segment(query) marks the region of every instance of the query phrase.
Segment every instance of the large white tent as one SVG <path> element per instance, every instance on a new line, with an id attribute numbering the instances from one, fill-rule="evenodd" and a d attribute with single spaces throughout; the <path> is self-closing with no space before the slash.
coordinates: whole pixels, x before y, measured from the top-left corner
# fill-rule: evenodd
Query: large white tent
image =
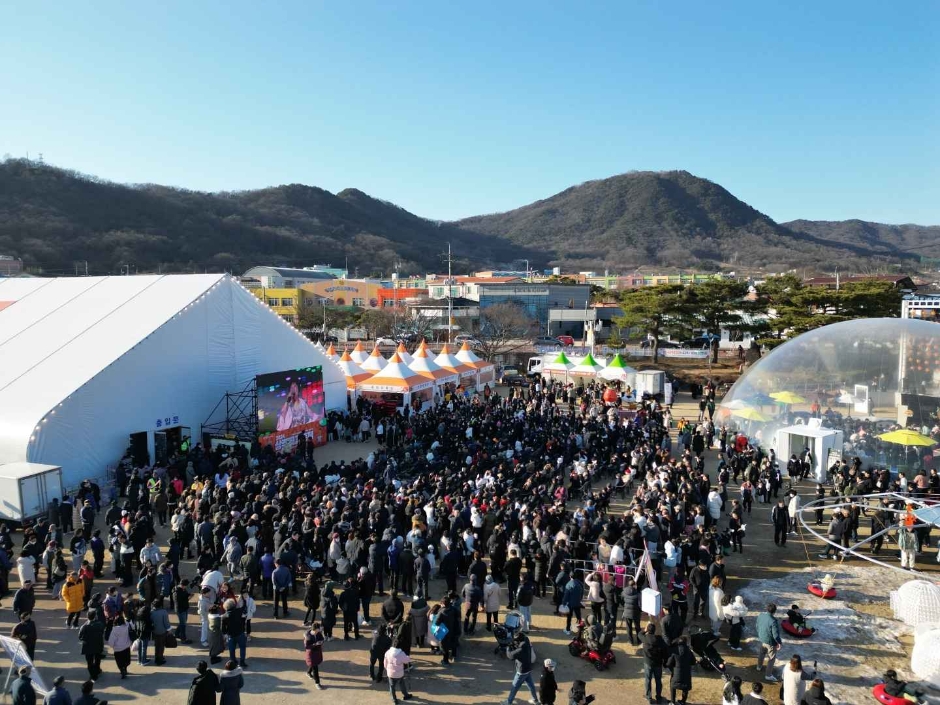
<path id="1" fill-rule="evenodd" d="M 152 459 L 155 433 L 170 427 L 190 428 L 193 439 L 225 393 L 243 390 L 256 375 L 322 365 L 327 409 L 346 408 L 346 381 L 342 371 L 290 325 L 228 275 L 149 275 L 141 276 L 62 278 L 0 278 L 0 464 L 24 461 L 62 466 L 64 485 L 73 486 L 85 477 L 100 477 L 125 454 L 130 434 L 146 432 Z"/>

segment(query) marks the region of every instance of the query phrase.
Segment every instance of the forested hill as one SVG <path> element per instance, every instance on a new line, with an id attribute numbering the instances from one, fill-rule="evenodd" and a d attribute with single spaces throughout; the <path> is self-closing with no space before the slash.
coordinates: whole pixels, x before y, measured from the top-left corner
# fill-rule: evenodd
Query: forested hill
<path id="1" fill-rule="evenodd" d="M 784 223 L 784 226 L 794 231 L 837 242 L 860 244 L 882 254 L 887 257 L 901 257 L 915 255 L 936 259 L 940 258 L 940 226 L 927 226 L 912 224 L 891 225 L 853 219 L 844 221 L 820 221 L 800 220 Z"/>
<path id="2" fill-rule="evenodd" d="M 841 262 L 844 267 L 867 266 L 884 259 L 913 261 L 917 254 L 892 252 L 876 241 L 854 241 L 849 238 L 830 238 L 824 229 L 800 231 L 779 224 L 714 183 L 684 171 L 663 172 L 632 172 L 575 186 L 543 200 L 508 212 L 469 218 L 456 223 L 469 230 L 493 234 L 548 251 L 575 270 L 608 266 L 614 269 L 649 263 L 682 267 L 728 265 L 781 269 L 797 266 L 825 266 L 827 262 Z"/>
<path id="3" fill-rule="evenodd" d="M 536 262 L 537 252 L 503 239 L 427 220 L 351 188 L 334 195 L 320 188 L 294 184 L 259 190 L 228 193 L 205 193 L 152 185 L 124 185 L 107 182 L 66 170 L 19 160 L 0 162 L 0 254 L 21 257 L 29 268 L 40 267 L 47 273 L 73 273 L 76 262 L 87 261 L 93 273 L 119 272 L 124 264 L 142 271 L 242 271 L 256 264 L 303 265 L 347 262 L 363 276 L 392 272 L 399 261 L 403 271 L 440 271 L 448 241 L 463 270 L 529 258 Z"/>
<path id="4" fill-rule="evenodd" d="M 780 225 L 716 184 L 685 172 L 633 172 L 572 187 L 551 197 L 505 213 L 474 217 L 454 223 L 433 222 L 352 188 L 334 194 L 316 187 L 295 184 L 242 192 L 206 193 L 155 185 L 120 185 L 55 167 L 18 160 L 0 162 L 0 254 L 21 257 L 29 269 L 49 274 L 70 274 L 87 260 L 90 274 L 119 273 L 125 264 L 138 271 L 242 271 L 255 264 L 302 265 L 345 262 L 361 276 L 388 274 L 399 265 L 402 273 L 442 271 L 442 254 L 451 243 L 458 274 L 488 267 L 520 267 L 525 259 L 533 269 L 557 264 L 568 270 L 625 270 L 646 264 L 707 269 L 760 267 L 775 270 L 802 267 L 827 271 L 836 263 L 845 271 L 897 263 L 913 271 L 921 256 L 940 257 L 940 227 L 878 225 L 859 221 L 836 223 L 801 221 Z"/>

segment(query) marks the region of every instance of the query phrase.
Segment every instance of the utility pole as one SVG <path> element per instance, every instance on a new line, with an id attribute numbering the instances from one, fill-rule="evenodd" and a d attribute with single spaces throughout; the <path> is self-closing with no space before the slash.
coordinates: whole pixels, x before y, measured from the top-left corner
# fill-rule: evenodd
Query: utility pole
<path id="1" fill-rule="evenodd" d="M 447 289 L 448 308 L 447 327 L 447 343 L 450 344 L 452 335 L 452 322 L 453 318 L 452 309 L 452 254 L 451 245 L 449 242 L 446 257 L 448 266 Z"/>
<path id="2" fill-rule="evenodd" d="M 398 312 L 399 300 L 397 293 L 400 275 L 400 268 L 401 264 L 400 260 L 396 260 L 395 267 L 395 276 L 393 280 L 393 336 L 397 336 L 399 332 L 398 325 Z"/>

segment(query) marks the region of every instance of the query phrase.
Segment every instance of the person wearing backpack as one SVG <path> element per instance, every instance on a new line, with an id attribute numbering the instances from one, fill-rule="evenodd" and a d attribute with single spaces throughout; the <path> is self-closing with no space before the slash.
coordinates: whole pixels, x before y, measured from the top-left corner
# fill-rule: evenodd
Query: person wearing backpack
<path id="1" fill-rule="evenodd" d="M 516 694 L 523 684 L 527 686 L 532 697 L 531 702 L 538 702 L 538 697 L 531 672 L 535 654 L 534 650 L 527 636 L 521 632 L 516 634 L 511 645 L 506 650 L 507 657 L 515 660 L 515 673 L 508 697 L 501 705 L 512 705 Z"/>

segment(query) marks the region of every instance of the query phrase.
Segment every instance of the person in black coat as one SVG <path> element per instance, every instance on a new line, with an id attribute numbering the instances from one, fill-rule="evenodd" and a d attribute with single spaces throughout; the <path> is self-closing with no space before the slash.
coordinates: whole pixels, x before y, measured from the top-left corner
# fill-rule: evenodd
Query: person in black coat
<path id="1" fill-rule="evenodd" d="M 19 677 L 12 682 L 10 689 L 12 697 L 12 705 L 36 705 L 36 693 L 30 677 L 31 670 L 31 666 L 21 666 L 18 671 Z"/>
<path id="2" fill-rule="evenodd" d="M 644 663 L 645 697 L 651 703 L 658 702 L 662 696 L 662 670 L 668 650 L 666 643 L 656 632 L 656 625 L 650 622 L 647 626 L 644 634 L 640 640 Z M 656 685 L 656 700 L 653 699 L 651 687 L 654 678 Z"/>
<path id="3" fill-rule="evenodd" d="M 398 591 L 393 588 L 388 598 L 383 602 L 381 610 L 381 618 L 391 625 L 399 623 L 404 618 L 404 605 L 398 595 Z"/>
<path id="4" fill-rule="evenodd" d="M 459 569 L 460 555 L 458 551 L 452 548 L 444 555 L 439 566 L 439 571 L 444 578 L 446 583 L 448 592 L 456 592 Z"/>
<path id="5" fill-rule="evenodd" d="M 323 618 L 321 624 L 326 641 L 331 641 L 333 638 L 332 631 L 336 623 L 337 612 L 339 608 L 338 599 L 334 592 L 330 582 L 324 589 L 322 595 L 322 606 Z"/>
<path id="6" fill-rule="evenodd" d="M 344 623 L 343 627 L 344 631 L 344 640 L 350 640 L 350 630 L 354 631 L 355 639 L 360 639 L 359 624 L 356 618 L 360 603 L 358 588 L 352 580 L 348 578 L 344 589 L 339 597 L 339 606 L 342 611 Z"/>
<path id="7" fill-rule="evenodd" d="M 704 617 L 708 608 L 708 592 L 710 581 L 707 565 L 705 561 L 700 558 L 698 564 L 690 571 L 689 578 L 690 585 L 693 589 L 693 598 L 691 614 L 691 619 L 695 619 L 698 615 Z"/>
<path id="8" fill-rule="evenodd" d="M 101 673 L 101 657 L 104 652 L 105 640 L 104 636 L 105 626 L 103 622 L 97 619 L 94 609 L 88 612 L 88 621 L 80 628 L 78 637 L 82 645 L 82 653 L 85 657 L 90 678 L 95 682 Z"/>
<path id="9" fill-rule="evenodd" d="M 623 619 L 626 623 L 628 629 L 628 633 L 631 645 L 638 645 L 640 641 L 641 635 L 640 618 L 641 620 L 640 600 L 640 596 L 633 578 L 628 578 L 622 595 L 623 603 Z"/>
<path id="10" fill-rule="evenodd" d="M 543 705 L 553 705 L 556 701 L 556 695 L 559 689 L 556 680 L 554 671 L 557 664 L 551 659 L 545 659 L 543 670 L 539 683 L 539 702 Z"/>
<path id="11" fill-rule="evenodd" d="M 414 561 L 414 570 L 416 582 L 416 590 L 415 594 L 430 600 L 429 587 L 429 583 L 431 575 L 431 565 L 426 555 L 426 549 L 422 548 L 417 550 L 417 555 Z"/>
<path id="12" fill-rule="evenodd" d="M 441 641 L 442 665 L 449 665 L 451 659 L 455 659 L 459 641 L 461 618 L 458 607 L 453 602 L 449 596 L 446 596 L 443 603 L 444 607 L 441 611 L 437 621 L 447 627 L 447 633 Z"/>
<path id="13" fill-rule="evenodd" d="M 695 658 L 685 636 L 680 636 L 675 649 L 666 662 L 666 667 L 670 669 L 671 673 L 670 685 L 671 691 L 671 702 L 684 705 L 692 688 L 692 668 L 695 662 Z M 682 692 L 682 699 L 677 699 L 677 692 Z"/>
<path id="14" fill-rule="evenodd" d="M 22 642 L 30 660 L 35 660 L 35 647 L 38 640 L 38 633 L 35 623 L 31 618 L 31 612 L 21 612 L 19 615 L 20 619 L 19 623 L 12 628 L 11 637 Z"/>
<path id="15" fill-rule="evenodd" d="M 664 638 L 669 645 L 675 645 L 685 629 L 685 623 L 679 610 L 674 610 L 672 604 L 666 608 L 667 615 L 663 623 Z"/>
<path id="16" fill-rule="evenodd" d="M 311 572 L 305 581 L 304 607 L 306 608 L 305 616 L 303 622 L 304 626 L 308 626 L 313 623 L 316 619 L 320 604 L 322 586 L 315 572 Z"/>
<path id="17" fill-rule="evenodd" d="M 360 605 L 362 612 L 362 620 L 365 624 L 370 622 L 370 617 L 369 610 L 372 598 L 375 592 L 375 579 L 365 566 L 360 569 L 357 584 L 357 588 Z"/>
<path id="18" fill-rule="evenodd" d="M 219 685 L 219 680 L 217 675 L 209 668 L 207 662 L 200 660 L 197 665 L 197 675 L 193 680 L 188 695 L 187 705 L 216 705 L 216 695 Z"/>
<path id="19" fill-rule="evenodd" d="M 384 659 L 385 654 L 392 645 L 392 640 L 390 634 L 390 626 L 383 624 L 373 630 L 369 654 L 370 660 L 369 668 L 370 672 L 370 678 L 374 683 L 378 683 L 382 680 Z M 376 664 L 378 664 L 378 668 L 376 671 Z"/>
<path id="20" fill-rule="evenodd" d="M 774 526 L 774 541 L 775 545 L 782 547 L 786 545 L 786 539 L 789 528 L 789 517 L 788 510 L 783 500 L 778 500 L 772 511 L 772 522 Z"/>
<path id="21" fill-rule="evenodd" d="M 516 596 L 521 580 L 521 575 L 523 564 L 516 549 L 512 549 L 508 560 L 506 561 L 504 569 L 507 581 L 508 601 L 508 609 L 514 609 Z"/>
<path id="22" fill-rule="evenodd" d="M 385 563 L 387 559 L 387 554 L 388 542 L 383 540 L 379 540 L 378 536 L 374 531 L 370 538 L 371 542 L 369 546 L 367 563 L 368 571 L 374 576 L 379 595 L 384 597 L 385 593 L 384 585 Z"/>
<path id="23" fill-rule="evenodd" d="M 485 578 L 488 572 L 487 566 L 480 553 L 475 551 L 474 554 L 474 559 L 468 569 L 468 579 L 470 575 L 476 575 L 476 585 L 481 586 L 484 584 Z"/>
<path id="24" fill-rule="evenodd" d="M 12 606 L 14 614 L 31 613 L 34 611 L 36 598 L 32 582 L 28 581 L 15 592 Z"/>

